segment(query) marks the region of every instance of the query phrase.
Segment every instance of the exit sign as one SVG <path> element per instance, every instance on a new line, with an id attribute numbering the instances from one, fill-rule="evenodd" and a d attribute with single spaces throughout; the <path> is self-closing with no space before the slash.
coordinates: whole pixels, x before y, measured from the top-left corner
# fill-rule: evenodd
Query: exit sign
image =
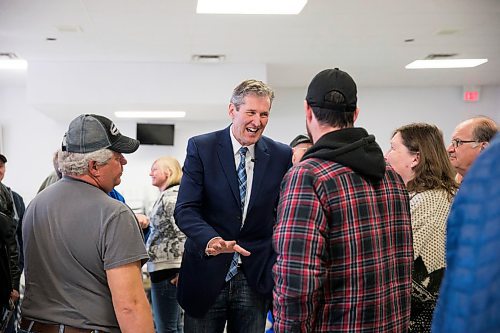
<path id="1" fill-rule="evenodd" d="M 464 87 L 463 94 L 463 100 L 466 102 L 475 102 L 479 101 L 480 95 L 480 88 L 478 87 Z"/>

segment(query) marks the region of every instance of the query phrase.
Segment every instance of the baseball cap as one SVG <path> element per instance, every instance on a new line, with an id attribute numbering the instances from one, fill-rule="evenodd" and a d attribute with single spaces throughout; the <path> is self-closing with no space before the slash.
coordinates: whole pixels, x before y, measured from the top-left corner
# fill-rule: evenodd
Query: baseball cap
<path id="1" fill-rule="evenodd" d="M 353 112 L 356 110 L 357 100 L 357 88 L 355 83 L 351 76 L 345 72 L 336 68 L 334 69 L 327 69 L 322 71 L 315 76 L 309 85 L 306 97 L 307 103 L 312 107 L 316 107 L 324 109 L 328 109 L 341 112 Z M 333 91 L 337 91 L 344 96 L 345 103 L 336 103 L 325 98 L 327 95 Z"/>
<path id="2" fill-rule="evenodd" d="M 0 154 L 0 162 L 5 163 L 7 162 L 7 158 L 2 154 Z"/>
<path id="3" fill-rule="evenodd" d="M 296 147 L 297 145 L 305 143 L 309 143 L 312 144 L 312 143 L 311 139 L 307 136 L 302 134 L 300 134 L 291 141 L 290 146 L 292 148 Z"/>
<path id="4" fill-rule="evenodd" d="M 77 117 L 70 124 L 68 130 L 64 136 L 62 146 L 63 151 L 78 153 L 89 153 L 106 148 L 119 153 L 134 153 L 138 148 L 140 143 L 138 140 L 122 135 L 114 123 L 109 119 L 100 115 L 90 114 L 85 114 Z"/>

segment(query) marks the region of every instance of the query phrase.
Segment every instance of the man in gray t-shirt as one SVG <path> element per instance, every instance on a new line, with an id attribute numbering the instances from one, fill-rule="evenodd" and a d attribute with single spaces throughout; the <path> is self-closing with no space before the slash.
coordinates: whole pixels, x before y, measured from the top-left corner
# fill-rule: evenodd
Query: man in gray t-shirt
<path id="1" fill-rule="evenodd" d="M 120 182 L 123 166 L 127 162 L 122 153 L 132 153 L 140 146 L 137 140 L 123 136 L 109 119 L 96 115 L 81 115 L 72 121 L 63 141 L 62 149 L 59 153 L 59 166 L 63 174 L 63 179 L 38 194 L 28 207 L 23 226 L 26 285 L 25 297 L 22 306 L 21 328 L 25 331 L 48 331 L 61 326 L 106 332 L 139 332 L 150 333 L 154 332 L 151 312 L 142 284 L 141 266 L 148 259 L 139 225 L 132 211 L 124 204 L 106 195 Z"/>

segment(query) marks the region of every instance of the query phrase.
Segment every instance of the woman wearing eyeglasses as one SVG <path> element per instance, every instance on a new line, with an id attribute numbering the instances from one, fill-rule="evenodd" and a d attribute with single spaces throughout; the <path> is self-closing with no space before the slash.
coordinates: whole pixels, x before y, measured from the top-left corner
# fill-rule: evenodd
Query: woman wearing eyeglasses
<path id="1" fill-rule="evenodd" d="M 410 205 L 413 234 L 414 262 L 411 309 L 410 332 L 430 332 L 432 317 L 445 267 L 445 248 L 446 222 L 453 198 L 457 189 L 457 185 L 454 179 L 455 173 L 448 156 L 441 131 L 435 126 L 422 123 L 405 125 L 395 130 L 391 140 L 391 148 L 386 154 L 386 160 L 402 178 L 410 195 Z"/>

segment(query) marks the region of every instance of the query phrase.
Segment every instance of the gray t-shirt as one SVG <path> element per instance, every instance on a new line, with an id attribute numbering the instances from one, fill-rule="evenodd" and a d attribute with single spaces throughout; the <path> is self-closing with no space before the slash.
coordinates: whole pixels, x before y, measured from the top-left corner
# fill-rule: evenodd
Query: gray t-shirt
<path id="1" fill-rule="evenodd" d="M 85 182 L 65 177 L 36 196 L 27 208 L 23 222 L 26 288 L 22 309 L 22 316 L 42 322 L 57 323 L 88 329 L 97 329 L 109 332 L 120 332 L 114 310 L 106 274 L 106 270 L 140 260 L 143 265 L 148 258 L 140 228 L 132 211 L 124 204 L 110 197 L 101 190 Z"/>

